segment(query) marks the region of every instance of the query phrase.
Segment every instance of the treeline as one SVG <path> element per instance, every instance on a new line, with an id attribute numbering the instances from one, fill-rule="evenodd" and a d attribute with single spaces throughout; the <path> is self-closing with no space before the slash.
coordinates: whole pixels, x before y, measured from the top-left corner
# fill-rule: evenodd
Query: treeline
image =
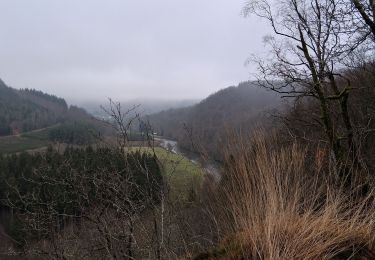
<path id="1" fill-rule="evenodd" d="M 52 138 L 56 141 L 60 142 L 73 141 L 67 143 L 78 144 L 87 144 L 97 140 L 105 136 L 110 136 L 114 134 L 114 130 L 112 126 L 106 122 L 101 120 L 97 119 L 86 111 L 85 109 L 72 105 L 67 112 L 65 119 L 60 127 L 56 128 L 57 132 L 52 133 L 50 136 Z"/>
<path id="2" fill-rule="evenodd" d="M 55 124 L 61 120 L 62 114 L 57 114 L 53 111 L 49 109 L 20 96 L 18 92 L 15 90 L 6 86 L 1 80 L 0 82 L 0 135 L 8 135 L 15 134 L 49 126 Z M 60 107 L 60 103 L 55 105 Z"/>
<path id="3" fill-rule="evenodd" d="M 219 91 L 211 95 L 196 105 L 188 108 L 172 109 L 151 115 L 147 119 L 150 123 L 154 131 L 163 136 L 177 140 L 181 147 L 192 151 L 208 153 L 217 159 L 222 159 L 222 142 L 229 130 L 233 129 L 249 131 L 262 122 L 263 122 L 268 112 L 276 108 L 280 108 L 280 100 L 278 96 L 272 93 L 259 89 L 256 82 L 244 82 L 236 86 L 229 87 Z"/>
<path id="4" fill-rule="evenodd" d="M 0 156 L 0 211 L 7 212 L 10 207 L 14 212 L 6 218 L 6 231 L 19 245 L 23 245 L 27 242 L 32 243 L 44 238 L 53 239 L 49 236 L 62 229 L 72 221 L 84 222 L 95 216 L 95 210 L 102 209 L 109 213 L 113 211 L 120 217 L 127 219 L 135 214 L 147 209 L 149 204 L 157 204 L 160 198 L 160 189 L 162 185 L 162 177 L 159 165 L 156 158 L 152 154 L 136 152 L 130 152 L 126 154 L 116 149 L 102 148 L 94 149 L 90 147 L 83 149 L 68 148 L 64 151 L 60 152 L 50 147 L 46 153 L 37 153 L 33 154 L 23 153 L 18 155 Z"/>
<path id="5" fill-rule="evenodd" d="M 54 128 L 49 131 L 49 140 L 54 142 L 70 144 L 83 145 L 91 144 L 100 137 L 100 132 L 97 131 L 92 125 L 83 123 L 73 122 L 67 122 Z"/>
<path id="6" fill-rule="evenodd" d="M 68 108 L 68 106 L 66 102 L 63 98 L 58 97 L 54 95 L 48 94 L 41 91 L 35 89 L 31 89 L 26 88 L 24 89 L 19 90 L 19 91 L 21 94 L 31 96 L 38 97 L 45 100 L 53 103 L 58 104 L 62 107 L 66 109 Z"/>
<path id="7" fill-rule="evenodd" d="M 18 90 L 8 87 L 4 82 L 0 80 L 0 136 L 13 135 L 18 134 L 51 126 L 56 124 L 67 123 L 66 129 L 72 129 L 71 125 L 75 122 L 85 125 L 90 125 L 90 128 L 94 128 L 98 131 L 103 132 L 107 131 L 106 126 L 102 123 L 95 119 L 84 110 L 78 107 L 74 106 L 69 107 L 64 99 L 32 89 L 26 89 Z M 81 132 L 77 135 L 82 135 L 81 129 L 76 129 Z M 62 139 L 68 139 L 69 137 L 59 138 Z"/>

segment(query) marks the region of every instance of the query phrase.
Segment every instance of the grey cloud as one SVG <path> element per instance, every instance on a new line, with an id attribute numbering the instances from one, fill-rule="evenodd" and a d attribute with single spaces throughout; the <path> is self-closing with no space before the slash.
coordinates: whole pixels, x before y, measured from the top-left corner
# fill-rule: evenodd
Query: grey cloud
<path id="1" fill-rule="evenodd" d="M 0 2 L 0 77 L 14 87 L 32 87 L 76 101 L 87 99 L 98 99 L 110 96 L 119 99 L 130 99 L 142 97 L 199 98 L 219 89 L 248 79 L 253 67 L 245 67 L 244 62 L 249 55 L 262 50 L 262 38 L 266 33 L 266 27 L 256 18 L 244 18 L 239 14 L 244 3 L 240 0 L 192 0 L 188 1 L 164 0 L 4 0 Z"/>

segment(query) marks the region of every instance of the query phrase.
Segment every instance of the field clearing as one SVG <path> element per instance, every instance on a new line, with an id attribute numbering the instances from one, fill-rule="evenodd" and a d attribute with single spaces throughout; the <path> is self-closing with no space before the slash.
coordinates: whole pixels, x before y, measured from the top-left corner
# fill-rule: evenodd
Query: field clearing
<path id="1" fill-rule="evenodd" d="M 29 132 L 16 136 L 12 136 L 0 137 L 0 153 L 16 153 L 24 151 L 38 149 L 47 146 L 53 142 L 48 140 L 49 131 L 52 127 L 46 128 L 41 130 Z"/>
<path id="2" fill-rule="evenodd" d="M 190 201 L 200 188 L 205 174 L 203 169 L 189 160 L 189 159 L 182 155 L 173 153 L 161 147 L 156 147 L 153 149 L 145 147 L 136 146 L 129 148 L 133 151 L 149 152 L 152 153 L 154 151 L 163 168 L 162 170 L 170 189 L 170 195 L 173 201 L 186 202 Z M 25 133 L 15 136 L 0 137 L 0 153 L 8 154 L 17 153 L 25 151 L 42 151 L 49 145 L 54 144 L 49 139 L 49 132 L 52 127 Z M 134 145 L 140 145 L 140 142 L 135 142 Z M 65 145 L 61 145 L 61 150 Z"/>
<path id="3" fill-rule="evenodd" d="M 172 201 L 181 202 L 187 202 L 191 201 L 201 187 L 204 177 L 205 173 L 203 169 L 189 160 L 189 159 L 182 155 L 173 153 L 164 149 L 160 147 L 155 147 L 154 150 L 157 157 L 162 164 L 164 177 L 165 177 L 170 188 L 170 194 Z M 133 151 L 150 152 L 151 154 L 153 150 L 151 148 L 141 147 L 134 147 L 130 149 Z"/>

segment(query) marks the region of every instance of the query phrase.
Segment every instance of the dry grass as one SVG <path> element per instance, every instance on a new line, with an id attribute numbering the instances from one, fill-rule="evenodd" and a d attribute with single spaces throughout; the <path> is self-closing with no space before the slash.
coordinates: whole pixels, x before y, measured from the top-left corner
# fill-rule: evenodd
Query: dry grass
<path id="1" fill-rule="evenodd" d="M 223 226 L 227 228 L 228 235 L 218 248 L 200 258 L 249 259 L 375 259 L 375 213 L 374 192 L 369 192 L 367 196 L 359 198 L 355 196 L 349 191 L 341 188 L 331 180 L 336 179 L 332 172 L 325 172 L 308 158 L 306 150 L 296 145 L 282 148 L 277 143 L 276 138 L 267 139 L 258 133 L 251 143 L 238 139 L 230 145 L 227 154 L 226 165 L 226 172 L 221 189 L 224 196 L 225 204 L 222 211 L 226 216 Z"/>

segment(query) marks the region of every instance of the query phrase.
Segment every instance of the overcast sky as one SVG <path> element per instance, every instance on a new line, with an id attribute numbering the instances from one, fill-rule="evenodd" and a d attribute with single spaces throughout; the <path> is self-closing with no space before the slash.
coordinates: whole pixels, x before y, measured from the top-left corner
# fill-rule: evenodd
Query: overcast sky
<path id="1" fill-rule="evenodd" d="M 120 100 L 139 98 L 166 98 L 181 99 L 202 98 L 217 90 L 250 78 L 254 68 L 243 65 L 250 54 L 260 52 L 263 47 L 262 39 L 267 30 L 258 18 L 244 18 L 240 12 L 246 0 L 0 0 L 0 76 L 8 85 L 18 88 L 34 88 L 66 98 L 69 102 L 78 102 L 84 100 L 98 100 L 108 96 Z"/>

